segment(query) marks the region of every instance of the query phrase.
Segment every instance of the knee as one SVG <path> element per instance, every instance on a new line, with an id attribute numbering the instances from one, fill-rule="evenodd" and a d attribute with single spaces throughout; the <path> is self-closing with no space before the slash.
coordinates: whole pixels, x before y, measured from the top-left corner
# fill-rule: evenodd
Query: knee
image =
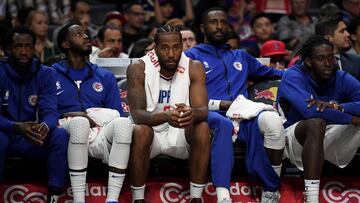
<path id="1" fill-rule="evenodd" d="M 73 118 L 72 118 L 69 124 L 70 142 L 76 144 L 85 144 L 87 143 L 90 131 L 90 124 L 88 119 L 83 117 L 75 117 Z"/>
<path id="2" fill-rule="evenodd" d="M 153 138 L 153 130 L 150 126 L 144 125 L 135 125 L 133 128 L 133 134 L 132 141 L 133 147 L 142 148 L 148 148 L 151 146 Z"/>
<path id="3" fill-rule="evenodd" d="M 313 118 L 305 121 L 306 122 L 305 124 L 306 134 L 311 136 L 308 136 L 312 138 L 314 139 L 318 139 L 322 141 L 325 135 L 326 125 L 326 121 L 320 118 Z"/>
<path id="4" fill-rule="evenodd" d="M 264 137 L 264 145 L 269 148 L 274 149 L 281 149 L 285 147 L 285 134 L 282 120 L 278 113 L 271 111 L 265 111 L 259 115 L 258 122 L 261 133 L 263 133 Z"/>
<path id="5" fill-rule="evenodd" d="M 133 126 L 133 125 L 130 119 L 129 118 L 119 117 L 120 118 L 116 118 L 113 122 L 114 122 L 114 141 L 117 143 L 130 144 L 132 140 Z"/>

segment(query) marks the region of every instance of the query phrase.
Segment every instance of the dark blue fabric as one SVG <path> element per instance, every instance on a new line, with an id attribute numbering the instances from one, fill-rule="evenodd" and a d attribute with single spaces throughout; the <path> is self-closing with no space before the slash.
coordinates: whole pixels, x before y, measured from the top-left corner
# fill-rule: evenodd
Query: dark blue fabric
<path id="1" fill-rule="evenodd" d="M 55 71 L 51 68 L 39 64 L 34 58 L 27 74 L 20 74 L 12 67 L 8 63 L 0 62 L 0 130 L 4 132 L 11 132 L 14 122 L 37 121 L 46 123 L 50 130 L 55 128 L 58 119 L 57 112 L 57 107 L 55 79 Z"/>
<path id="2" fill-rule="evenodd" d="M 121 104 L 120 95 L 115 76 L 109 71 L 103 68 L 99 68 L 96 64 L 87 63 L 86 69 L 88 69 L 88 73 L 81 83 L 79 90 L 75 83 L 71 78 L 69 74 L 69 68 L 65 60 L 60 62 L 53 65 L 53 66 L 57 72 L 57 80 L 58 108 L 59 113 L 62 114 L 69 112 L 84 112 L 87 108 L 98 107 L 109 108 L 113 109 L 118 110 L 121 115 L 123 115 L 123 112 Z"/>
<path id="3" fill-rule="evenodd" d="M 263 137 L 258 126 L 258 115 L 255 119 L 241 121 L 240 125 L 240 129 L 238 139 L 240 142 L 244 142 L 246 145 L 246 159 L 245 159 L 247 171 L 252 177 L 256 177 L 258 179 L 262 182 L 263 188 L 266 191 L 271 191 L 273 192 L 279 189 L 280 183 L 280 178 L 273 169 L 270 161 L 263 145 Z"/>
<path id="4" fill-rule="evenodd" d="M 285 128 L 301 120 L 305 120 L 311 118 L 322 118 L 329 124 L 350 124 L 352 120 L 352 115 L 360 115 L 360 83 L 352 76 L 348 73 L 338 70 L 328 83 L 321 86 L 318 85 L 305 70 L 303 64 L 299 65 L 295 65 L 285 73 L 279 87 L 277 97 L 278 97 L 277 102 L 280 106 L 287 120 L 284 124 Z M 330 102 L 331 101 L 336 102 L 342 106 L 345 112 L 327 108 L 322 112 L 316 112 L 316 105 L 314 105 L 310 108 L 307 107 L 308 103 L 306 100 L 311 98 L 318 100 Z"/>

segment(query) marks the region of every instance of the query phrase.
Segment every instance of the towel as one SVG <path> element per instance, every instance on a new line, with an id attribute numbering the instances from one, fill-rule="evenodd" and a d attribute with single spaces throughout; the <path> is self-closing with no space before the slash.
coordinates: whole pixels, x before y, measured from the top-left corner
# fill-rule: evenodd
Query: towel
<path id="1" fill-rule="evenodd" d="M 147 101 L 147 111 L 152 112 L 155 108 L 158 102 L 159 95 L 160 75 L 160 64 L 157 56 L 154 50 L 152 50 L 140 59 L 145 62 L 145 89 Z M 189 64 L 190 60 L 183 52 L 179 61 L 177 70 L 173 78 L 171 88 L 171 94 L 169 102 L 171 106 L 175 106 L 175 104 L 182 103 L 189 105 L 189 88 L 190 84 L 189 71 Z M 181 130 L 179 128 L 175 128 L 167 124 L 168 126 L 168 135 L 169 146 L 176 146 L 177 136 Z M 157 127 L 155 125 L 154 129 Z"/>
<path id="2" fill-rule="evenodd" d="M 241 120 L 249 120 L 256 117 L 261 112 L 265 110 L 273 111 L 277 111 L 270 105 L 258 102 L 254 102 L 246 98 L 242 95 L 239 95 L 233 102 L 230 107 L 226 113 L 226 116 L 231 119 L 234 126 L 234 132 L 232 137 L 234 142 L 236 141 L 240 127 L 240 124 Z"/>

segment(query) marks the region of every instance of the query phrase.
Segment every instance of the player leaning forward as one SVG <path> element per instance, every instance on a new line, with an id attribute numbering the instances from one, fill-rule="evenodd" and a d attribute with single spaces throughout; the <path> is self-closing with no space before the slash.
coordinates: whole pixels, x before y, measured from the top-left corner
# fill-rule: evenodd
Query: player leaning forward
<path id="1" fill-rule="evenodd" d="M 182 53 L 182 40 L 179 28 L 166 25 L 158 30 L 155 36 L 155 49 L 151 51 L 137 62 L 129 66 L 127 72 L 127 77 L 129 84 L 129 89 L 128 94 L 132 118 L 136 124 L 133 133 L 133 138 L 130 161 L 130 178 L 133 195 L 132 197 L 134 202 L 144 202 L 144 194 L 146 178 L 150 159 L 160 154 L 164 154 L 183 159 L 189 158 L 190 182 L 190 202 L 200 202 L 205 183 L 210 153 L 210 139 L 208 126 L 205 121 L 207 117 L 207 95 L 205 83 L 205 75 L 201 63 L 195 60 L 191 60 Z"/>
<path id="2" fill-rule="evenodd" d="M 60 48 L 66 55 L 67 59 L 53 65 L 58 77 L 57 87 L 58 91 L 58 110 L 64 118 L 60 120 L 61 127 L 65 128 L 70 133 L 70 138 L 68 148 L 68 160 L 71 184 L 74 198 L 74 202 L 85 202 L 85 188 L 88 159 L 88 155 L 109 164 L 109 171 L 108 188 L 106 202 L 111 203 L 118 201 L 119 195 L 124 179 L 129 157 L 132 131 L 132 124 L 128 118 L 121 118 L 122 110 L 120 97 L 115 77 L 112 73 L 93 64 L 87 61 L 87 57 L 91 52 L 91 44 L 88 36 L 80 25 L 71 23 L 61 28 L 57 37 L 57 41 Z"/>

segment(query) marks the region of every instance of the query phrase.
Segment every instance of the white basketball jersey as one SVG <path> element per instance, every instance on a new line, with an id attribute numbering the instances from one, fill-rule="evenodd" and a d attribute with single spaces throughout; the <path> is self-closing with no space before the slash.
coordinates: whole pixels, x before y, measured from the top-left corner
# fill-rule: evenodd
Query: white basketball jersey
<path id="1" fill-rule="evenodd" d="M 170 78 L 168 79 L 162 76 L 160 76 L 159 93 L 158 103 L 156 105 L 154 112 L 161 112 L 170 110 L 171 106 L 170 105 L 171 85 L 173 80 Z M 155 127 L 155 130 L 159 130 L 160 131 L 165 129 L 168 128 L 168 123 L 165 123 L 157 126 L 153 126 Z"/>

